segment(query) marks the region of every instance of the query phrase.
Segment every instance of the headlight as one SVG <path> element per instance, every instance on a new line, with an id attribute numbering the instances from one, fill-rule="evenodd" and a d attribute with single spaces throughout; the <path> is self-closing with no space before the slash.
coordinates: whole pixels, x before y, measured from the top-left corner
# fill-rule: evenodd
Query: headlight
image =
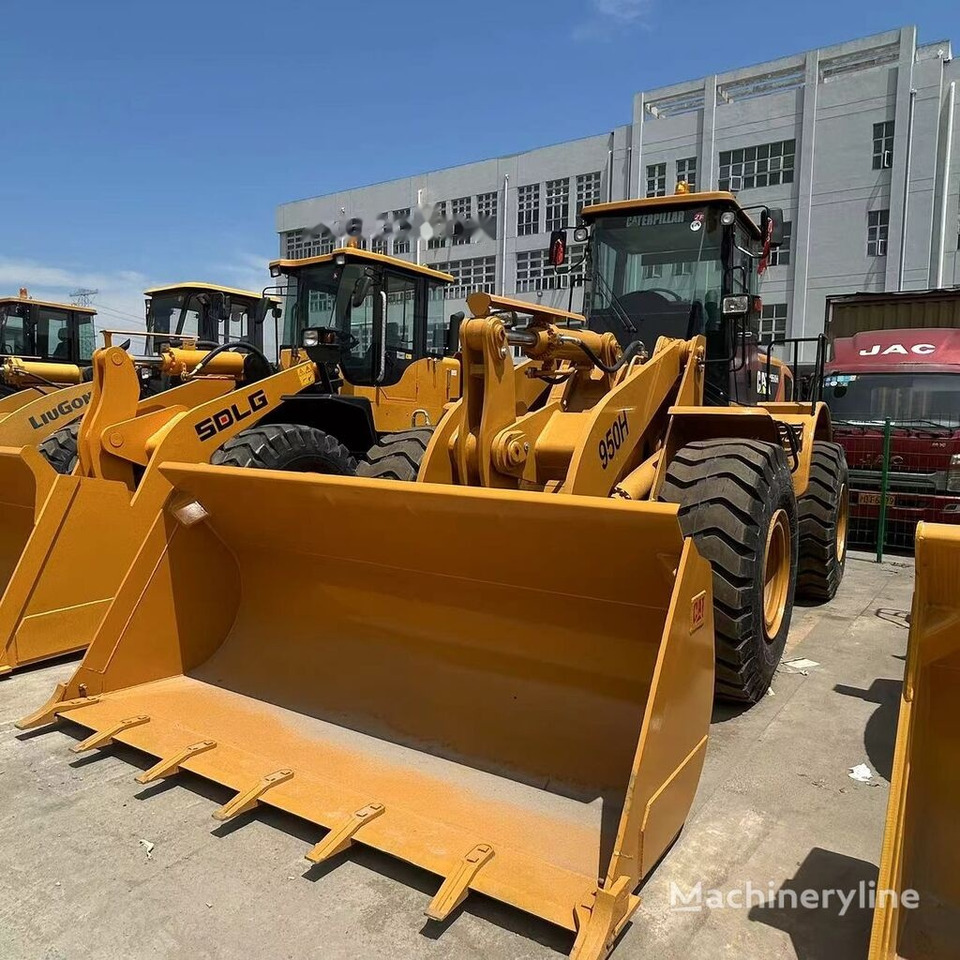
<path id="1" fill-rule="evenodd" d="M 721 214 L 720 221 L 722 225 L 729 226 L 736 222 L 736 214 L 732 211 L 725 211 Z"/>
<path id="2" fill-rule="evenodd" d="M 960 493 L 960 454 L 953 454 L 950 459 L 949 466 L 947 473 L 947 480 L 946 487 L 948 492 L 955 493 Z"/>
<path id="3" fill-rule="evenodd" d="M 585 242 L 589 236 L 588 228 L 584 226 L 579 226 L 575 228 L 573 236 L 575 242 L 580 243 Z"/>
<path id="4" fill-rule="evenodd" d="M 749 303 L 749 299 L 747 295 L 724 296 L 722 303 L 722 311 L 723 315 L 745 315 L 748 311 Z"/>
<path id="5" fill-rule="evenodd" d="M 320 332 L 316 329 L 309 329 L 304 331 L 302 339 L 302 344 L 305 348 L 309 348 L 318 346 L 320 342 Z"/>
<path id="6" fill-rule="evenodd" d="M 279 264 L 271 264 L 269 270 L 270 268 L 270 276 L 273 278 L 277 278 L 281 276 L 281 272 Z"/>

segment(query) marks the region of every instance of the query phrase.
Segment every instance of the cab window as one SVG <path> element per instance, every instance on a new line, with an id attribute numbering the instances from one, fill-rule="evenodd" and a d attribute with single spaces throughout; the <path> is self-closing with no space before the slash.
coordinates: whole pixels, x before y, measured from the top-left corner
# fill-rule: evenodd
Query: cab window
<path id="1" fill-rule="evenodd" d="M 426 353 L 438 356 L 443 355 L 446 349 L 447 339 L 446 302 L 444 296 L 444 287 L 438 284 L 431 284 L 428 289 Z"/>
<path id="2" fill-rule="evenodd" d="M 37 347 L 39 355 L 62 361 L 70 361 L 69 312 L 42 307 L 38 311 Z"/>
<path id="3" fill-rule="evenodd" d="M 10 306 L 5 308 L 3 316 L 2 337 L 2 352 L 7 355 L 26 355 L 32 352 L 28 349 L 24 319 L 21 313 L 21 308 L 17 306 Z"/>
<path id="4" fill-rule="evenodd" d="M 92 360 L 92 356 L 96 345 L 96 335 L 93 318 L 87 315 L 80 315 L 77 322 L 78 340 L 79 360 L 82 362 L 88 362 Z"/>
<path id="5" fill-rule="evenodd" d="M 203 308 L 198 294 L 191 294 L 178 324 L 176 333 L 186 337 L 200 338 L 201 320 Z"/>
<path id="6" fill-rule="evenodd" d="M 413 360 L 414 346 L 415 310 L 417 282 L 413 279 L 386 273 L 384 277 L 384 287 L 386 295 L 385 329 L 386 339 L 386 382 L 393 382 Z"/>

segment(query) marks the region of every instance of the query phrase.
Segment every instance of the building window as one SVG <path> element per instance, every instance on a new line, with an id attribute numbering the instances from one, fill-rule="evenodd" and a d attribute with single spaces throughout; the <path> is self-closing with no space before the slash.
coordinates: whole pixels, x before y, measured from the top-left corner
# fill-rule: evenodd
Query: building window
<path id="1" fill-rule="evenodd" d="M 472 215 L 472 199 L 470 195 L 452 200 L 452 211 L 454 224 L 460 224 L 461 231 L 458 235 L 451 232 L 453 236 L 452 245 L 464 245 L 470 243 L 470 235 L 468 230 Z"/>
<path id="2" fill-rule="evenodd" d="M 395 236 L 393 243 L 393 252 L 394 256 L 406 255 L 410 254 L 410 247 L 409 232 L 411 228 L 410 220 L 411 208 L 401 208 L 392 211 L 393 229 Z"/>
<path id="3" fill-rule="evenodd" d="M 601 171 L 576 175 L 576 210 L 578 218 L 583 208 L 601 202 Z"/>
<path id="4" fill-rule="evenodd" d="M 546 181 L 546 231 L 550 232 L 556 230 L 567 229 L 569 217 L 569 179 L 557 179 Z"/>
<path id="5" fill-rule="evenodd" d="M 430 219 L 431 228 L 433 232 L 431 237 L 427 240 L 427 249 L 440 249 L 444 247 L 446 241 L 447 221 L 447 201 L 439 201 L 434 204 Z"/>
<path id="6" fill-rule="evenodd" d="M 760 345 L 769 343 L 771 339 L 782 339 L 786 337 L 787 310 L 787 303 L 763 304 L 760 321 Z"/>
<path id="7" fill-rule="evenodd" d="M 867 255 L 873 257 L 885 256 L 887 252 L 887 246 L 889 222 L 889 209 L 868 211 L 867 251 Z"/>
<path id="8" fill-rule="evenodd" d="M 381 235 L 380 236 L 376 236 L 371 239 L 371 252 L 382 255 L 387 255 L 387 238 Z"/>
<path id="9" fill-rule="evenodd" d="M 539 233 L 539 218 L 540 184 L 533 184 L 518 187 L 518 218 L 517 235 L 521 236 Z"/>
<path id="10" fill-rule="evenodd" d="M 497 239 L 498 196 L 496 192 L 490 192 L 477 195 L 476 200 L 478 224 L 481 230 L 485 232 L 490 239 Z"/>
<path id="11" fill-rule="evenodd" d="M 888 169 L 892 166 L 894 139 L 894 121 L 880 122 L 873 125 L 873 169 Z"/>
<path id="12" fill-rule="evenodd" d="M 664 264 L 644 264 L 641 269 L 641 275 L 643 280 L 655 279 L 659 279 L 663 277 Z"/>
<path id="13" fill-rule="evenodd" d="M 516 253 L 516 292 L 521 293 L 537 292 L 542 290 L 564 289 L 570 286 L 571 277 L 575 278 L 583 276 L 583 265 L 584 245 L 576 245 L 568 248 L 566 265 L 558 269 L 549 264 L 549 250 L 524 251 Z"/>
<path id="14" fill-rule="evenodd" d="M 447 299 L 463 299 L 469 294 L 477 291 L 494 293 L 496 281 L 496 256 L 490 256 L 451 261 L 443 267 L 443 271 L 454 277 L 454 283 L 443 288 L 443 296 Z"/>
<path id="15" fill-rule="evenodd" d="M 691 157 L 677 160 L 677 182 L 684 181 L 692 192 L 696 190 L 697 176 L 697 157 Z"/>
<path id="16" fill-rule="evenodd" d="M 298 230 L 285 233 L 285 258 L 290 259 L 303 259 L 331 253 L 335 247 L 336 241 L 332 234 L 326 232 L 322 235 L 317 235 L 305 230 Z"/>
<path id="17" fill-rule="evenodd" d="M 719 190 L 741 190 L 793 183 L 796 141 L 792 139 L 727 151 L 722 151 L 719 156 Z"/>
<path id="18" fill-rule="evenodd" d="M 666 163 L 655 164 L 647 165 L 647 176 L 646 197 L 654 197 L 665 196 L 666 192 Z"/>
<path id="19" fill-rule="evenodd" d="M 770 251 L 768 264 L 770 267 L 777 266 L 785 266 L 790 264 L 790 247 L 792 236 L 792 221 L 784 221 L 783 226 L 783 239 L 779 248 L 772 248 Z"/>

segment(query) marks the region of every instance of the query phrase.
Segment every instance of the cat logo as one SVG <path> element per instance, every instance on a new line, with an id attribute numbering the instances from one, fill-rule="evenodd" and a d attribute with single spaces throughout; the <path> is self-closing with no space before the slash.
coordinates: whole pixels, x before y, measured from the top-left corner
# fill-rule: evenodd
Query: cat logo
<path id="1" fill-rule="evenodd" d="M 257 390 L 248 396 L 245 408 L 241 410 L 241 404 L 235 403 L 198 422 L 194 427 L 200 441 L 207 441 L 234 424 L 251 417 L 253 413 L 262 409 L 268 405 L 268 400 L 263 390 Z"/>

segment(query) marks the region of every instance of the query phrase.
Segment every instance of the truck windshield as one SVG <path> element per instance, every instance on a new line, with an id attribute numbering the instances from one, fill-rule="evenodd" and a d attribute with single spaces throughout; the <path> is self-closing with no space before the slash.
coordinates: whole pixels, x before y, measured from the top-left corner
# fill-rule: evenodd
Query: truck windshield
<path id="1" fill-rule="evenodd" d="M 717 208 L 698 206 L 597 219 L 594 226 L 592 252 L 592 279 L 586 306 L 591 329 L 613 331 L 622 343 L 641 338 L 651 349 L 660 335 L 686 339 L 703 331 L 709 321 L 718 319 L 723 275 L 721 227 Z"/>
<path id="2" fill-rule="evenodd" d="M 824 397 L 835 420 L 876 421 L 888 418 L 901 421 L 921 421 L 948 426 L 960 426 L 960 373 L 932 373 L 890 373 L 858 375 L 828 374 L 824 380 Z"/>

